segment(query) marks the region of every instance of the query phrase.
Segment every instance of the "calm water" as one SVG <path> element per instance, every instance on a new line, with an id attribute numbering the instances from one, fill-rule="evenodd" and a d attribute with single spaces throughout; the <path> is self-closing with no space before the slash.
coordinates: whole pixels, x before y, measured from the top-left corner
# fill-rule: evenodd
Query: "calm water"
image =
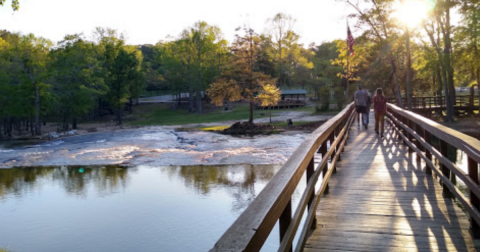
<path id="1" fill-rule="evenodd" d="M 82 170 L 78 167 L 65 167 L 10 169 L 0 169 L 0 248 L 7 248 L 13 252 L 72 251 L 70 252 L 118 251 L 208 251 L 216 241 L 258 194 L 281 166 L 266 166 L 237 165 L 235 166 L 185 166 L 155 167 L 139 166 L 132 168 L 108 167 L 86 167 Z M 275 228 L 265 246 L 266 251 L 278 245 L 278 229 Z"/>

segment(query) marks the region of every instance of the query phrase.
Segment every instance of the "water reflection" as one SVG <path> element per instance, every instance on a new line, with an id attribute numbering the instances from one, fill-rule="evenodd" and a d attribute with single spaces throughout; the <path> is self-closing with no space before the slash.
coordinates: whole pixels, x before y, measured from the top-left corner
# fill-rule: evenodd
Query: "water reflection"
<path id="1" fill-rule="evenodd" d="M 130 168 L 114 167 L 76 167 L 43 167 L 7 169 L 0 169 L 0 248 L 8 246 L 12 251 L 70 251 L 74 252 L 103 251 L 208 251 L 231 224 L 258 194 L 279 169 L 280 165 L 274 166 L 232 165 L 228 166 L 181 166 L 155 167 L 139 166 Z M 267 248 L 273 247 L 271 243 L 279 244 L 277 238 L 265 244 Z M 274 230 L 273 237 L 278 237 L 278 232 Z"/>
<path id="2" fill-rule="evenodd" d="M 85 196 L 87 192 L 87 185 L 91 184 L 95 186 L 95 191 L 100 194 L 107 194 L 115 192 L 120 189 L 126 189 L 128 182 L 128 169 L 116 166 L 104 167 L 38 167 L 7 169 L 0 169 L 0 198 L 4 198 L 10 194 L 20 197 L 24 194 L 40 189 L 43 185 L 57 183 L 61 185 L 60 187 L 68 194 L 80 196 Z"/>
<path id="3" fill-rule="evenodd" d="M 183 178 L 186 187 L 194 189 L 195 193 L 203 195 L 208 195 L 212 190 L 216 190 L 220 187 L 226 189 L 234 199 L 232 203 L 232 211 L 238 212 L 246 208 L 256 196 L 258 192 L 255 187 L 255 183 L 267 183 L 273 177 L 280 166 L 262 165 L 258 165 L 214 166 L 207 166 L 202 165 L 198 166 L 179 166 L 167 167 L 165 170 L 170 177 L 179 177 Z"/>

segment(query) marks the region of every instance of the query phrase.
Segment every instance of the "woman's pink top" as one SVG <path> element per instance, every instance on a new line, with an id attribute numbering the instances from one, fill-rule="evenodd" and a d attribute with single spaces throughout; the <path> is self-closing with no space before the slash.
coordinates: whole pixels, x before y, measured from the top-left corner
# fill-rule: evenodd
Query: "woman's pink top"
<path id="1" fill-rule="evenodd" d="M 375 95 L 372 100 L 373 100 L 374 107 L 374 111 L 377 112 L 382 113 L 386 113 L 386 106 L 387 100 L 385 96 L 381 96 Z"/>

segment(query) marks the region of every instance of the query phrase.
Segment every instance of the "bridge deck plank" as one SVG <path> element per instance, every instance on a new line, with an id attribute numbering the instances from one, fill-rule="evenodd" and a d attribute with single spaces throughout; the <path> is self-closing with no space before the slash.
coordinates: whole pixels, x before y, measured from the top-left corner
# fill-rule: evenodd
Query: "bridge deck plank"
<path id="1" fill-rule="evenodd" d="M 423 168 L 425 164 L 416 162 L 415 154 L 409 152 L 402 142 L 392 137 L 391 131 L 387 130 L 385 139 L 378 138 L 373 129 L 359 129 L 354 125 L 351 130 L 349 139 L 341 160 L 337 165 L 337 173 L 331 177 L 329 193 L 323 197 L 317 209 L 317 227 L 310 236 L 305 246 L 304 251 L 421 251 L 480 251 L 475 245 L 469 232 L 469 220 L 467 216 L 453 200 L 442 197 L 442 188 L 433 176 L 426 175 Z"/>

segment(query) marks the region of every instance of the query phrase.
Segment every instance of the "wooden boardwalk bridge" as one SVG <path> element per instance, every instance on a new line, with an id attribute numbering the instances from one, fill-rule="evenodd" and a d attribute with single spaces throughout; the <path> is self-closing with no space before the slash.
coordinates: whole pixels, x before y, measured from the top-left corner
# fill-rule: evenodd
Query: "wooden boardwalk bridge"
<path id="1" fill-rule="evenodd" d="M 480 215 L 479 210 L 480 187 L 478 183 L 480 156 L 480 141 L 440 125 L 416 114 L 389 104 L 385 138 L 381 138 L 371 129 L 357 128 L 353 104 L 349 106 L 314 132 L 305 140 L 257 197 L 215 244 L 211 251 L 259 251 L 278 221 L 280 231 L 279 251 L 480 251 L 475 239 L 480 237 Z M 459 150 L 467 157 L 467 167 L 461 167 L 449 159 L 449 153 Z M 307 184 L 300 198 L 292 202 L 293 192 L 301 182 Z"/>
<path id="2" fill-rule="evenodd" d="M 428 96 L 424 97 L 412 97 L 412 111 L 419 114 L 429 117 L 431 116 L 432 112 L 436 112 L 436 113 L 441 115 L 442 111 L 446 111 L 446 105 L 445 96 Z M 473 115 L 475 110 L 480 114 L 480 97 L 474 95 L 473 88 L 470 95 L 459 95 L 455 96 L 454 108 L 456 115 L 461 115 L 466 114 Z M 396 98 L 389 98 L 388 101 L 393 104 L 396 104 Z M 407 103 L 407 98 L 402 98 L 402 102 L 405 107 Z"/>

